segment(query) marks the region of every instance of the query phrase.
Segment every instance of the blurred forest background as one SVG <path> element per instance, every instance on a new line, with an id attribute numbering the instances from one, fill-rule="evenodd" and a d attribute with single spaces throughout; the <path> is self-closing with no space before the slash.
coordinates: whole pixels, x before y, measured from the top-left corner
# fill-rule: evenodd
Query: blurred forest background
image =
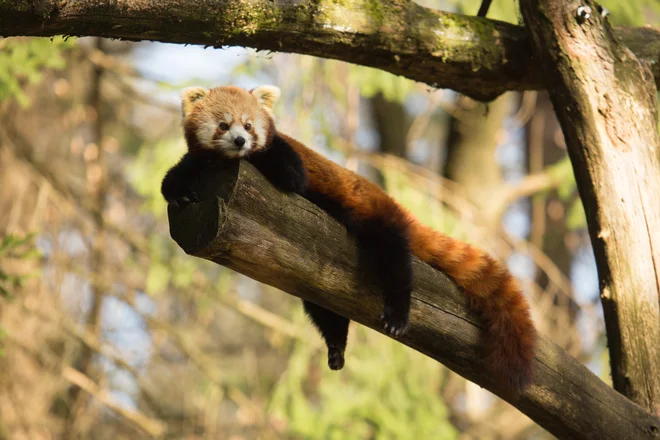
<path id="1" fill-rule="evenodd" d="M 488 106 L 372 69 L 294 54 L 273 54 L 240 48 L 216 50 L 190 46 L 81 39 L 0 38 L 0 439 L 138 439 L 155 437 L 189 439 L 539 439 L 551 437 L 515 409 L 432 360 L 369 329 L 352 324 L 346 366 L 340 373 L 327 370 L 324 344 L 304 316 L 299 300 L 206 261 L 186 256 L 169 236 L 165 202 L 158 192 L 163 175 L 185 151 L 180 122 L 179 91 L 185 86 L 235 84 L 247 88 L 269 83 L 280 85 L 283 95 L 275 110 L 280 130 L 295 137 L 347 167 L 371 177 L 426 222 L 447 233 L 475 243 L 502 258 L 522 281 L 539 329 L 609 383 L 609 375 L 597 276 L 583 212 L 558 124 L 546 93 L 507 93 Z M 660 9 L 656 1 L 602 0 L 614 25 L 660 25 Z M 437 9 L 475 13 L 481 1 L 419 1 Z M 495 1 L 488 17 L 518 23 L 515 2 Z"/>

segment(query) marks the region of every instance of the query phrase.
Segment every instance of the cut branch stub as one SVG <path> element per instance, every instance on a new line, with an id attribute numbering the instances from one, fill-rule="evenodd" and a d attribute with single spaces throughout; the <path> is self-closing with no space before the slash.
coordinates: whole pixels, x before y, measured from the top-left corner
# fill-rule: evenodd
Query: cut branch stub
<path id="1" fill-rule="evenodd" d="M 210 260 L 293 295 L 311 301 L 378 331 L 382 301 L 375 287 L 360 272 L 356 244 L 343 227 L 319 208 L 301 197 L 280 193 L 247 162 L 228 162 L 222 170 L 201 174 L 193 184 L 202 201 L 182 208 L 168 207 L 171 235 L 187 253 Z M 479 321 L 468 309 L 465 297 L 445 275 L 414 259 L 414 285 L 410 327 L 401 342 L 437 360 L 462 376 L 492 391 L 515 406 L 553 434 L 561 438 L 590 439 L 660 439 L 660 421 L 610 388 L 592 373 L 554 344 L 540 336 L 535 367 L 535 378 L 531 387 L 517 399 L 507 394 L 490 375 L 484 365 L 479 342 Z"/>

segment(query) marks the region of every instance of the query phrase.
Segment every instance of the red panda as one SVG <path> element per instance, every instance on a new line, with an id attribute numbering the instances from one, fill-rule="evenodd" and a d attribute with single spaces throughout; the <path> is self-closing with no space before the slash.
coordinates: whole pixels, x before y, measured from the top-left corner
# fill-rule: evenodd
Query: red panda
<path id="1" fill-rule="evenodd" d="M 276 86 L 262 86 L 249 91 L 231 85 L 212 89 L 190 88 L 182 92 L 183 128 L 189 151 L 165 176 L 162 186 L 162 194 L 168 202 L 176 204 L 199 200 L 190 186 L 190 178 L 212 158 L 220 160 L 244 159 L 249 161 L 274 185 L 284 191 L 300 194 L 341 222 L 356 239 L 361 255 L 371 266 L 383 295 L 384 305 L 381 321 L 385 332 L 397 337 L 404 333 L 408 325 L 412 284 L 412 255 L 446 274 L 465 292 L 471 306 L 480 316 L 485 324 L 483 335 L 486 361 L 493 374 L 515 391 L 522 391 L 532 380 L 536 334 L 527 302 L 518 283 L 504 265 L 479 249 L 438 232 L 422 224 L 375 184 L 331 161 L 294 139 L 276 130 L 271 108 L 281 93 Z M 320 332 L 328 348 L 328 366 L 336 371 L 343 367 L 349 320 L 331 311 L 304 300 L 304 309 Z"/>

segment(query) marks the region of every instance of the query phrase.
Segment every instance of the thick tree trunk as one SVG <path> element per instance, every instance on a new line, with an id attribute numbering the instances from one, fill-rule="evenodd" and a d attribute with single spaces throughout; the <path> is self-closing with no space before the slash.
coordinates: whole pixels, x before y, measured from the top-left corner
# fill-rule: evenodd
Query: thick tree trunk
<path id="1" fill-rule="evenodd" d="M 379 135 L 379 147 L 378 152 L 393 155 L 404 158 L 407 150 L 407 135 L 410 125 L 409 118 L 402 103 L 390 101 L 381 93 L 378 93 L 370 100 L 374 124 Z"/>
<path id="2" fill-rule="evenodd" d="M 573 253 L 567 244 L 567 216 L 572 202 L 563 201 L 554 192 L 542 196 L 532 197 L 531 204 L 532 229 L 530 235 L 530 241 L 541 250 L 556 266 L 563 277 L 570 278 L 573 259 Z M 525 128 L 527 144 L 529 174 L 535 174 L 565 159 L 567 153 L 561 141 L 561 147 L 555 134 L 561 130 L 549 97 L 546 92 L 538 92 L 535 110 Z M 567 292 L 557 293 L 547 272 L 539 270 L 536 277 L 536 283 L 541 291 L 553 296 L 553 303 L 560 312 L 546 317 L 556 328 L 566 328 L 566 324 L 573 326 L 579 311 L 579 306 L 573 298 L 566 295 Z M 578 339 L 567 332 L 565 341 L 576 341 L 571 344 L 571 349 L 579 349 Z M 568 350 L 568 345 L 560 344 Z"/>
<path id="3" fill-rule="evenodd" d="M 292 52 L 342 60 L 381 69 L 441 88 L 450 88 L 478 100 L 491 100 L 508 90 L 525 90 L 543 87 L 538 65 L 533 59 L 524 29 L 507 23 L 424 8 L 409 0 L 325 0 L 291 1 L 253 0 L 248 2 L 229 0 L 79 0 L 73 1 L 51 0 L 0 0 L 0 36 L 51 36 L 58 35 L 89 36 L 195 44 L 218 47 L 229 45 L 247 46 L 265 50 Z M 656 78 L 660 82 L 660 48 L 648 42 L 660 40 L 660 30 L 639 28 L 635 29 L 617 29 L 626 43 L 642 58 L 654 61 Z"/>
<path id="4" fill-rule="evenodd" d="M 257 280 L 318 304 L 379 331 L 382 301 L 375 288 L 361 275 L 356 245 L 344 228 L 317 207 L 300 197 L 279 192 L 247 162 L 231 162 L 221 171 L 200 176 L 195 188 L 203 201 L 180 209 L 169 206 L 170 231 L 172 236 L 187 253 L 216 262 Z M 468 309 L 466 298 L 443 274 L 416 259 L 414 263 L 414 286 L 410 327 L 401 342 L 441 362 L 462 376 L 498 394 L 556 436 L 577 439 L 657 439 L 660 421 L 606 385 L 586 368 L 555 345 L 540 336 L 535 365 L 535 377 L 532 386 L 518 399 L 509 396 L 485 369 L 479 341 L 479 321 Z"/>
<path id="5" fill-rule="evenodd" d="M 90 120 L 89 135 L 86 148 L 97 148 L 96 158 L 88 161 L 86 165 L 87 171 L 87 187 L 96 208 L 94 219 L 95 232 L 90 251 L 90 272 L 94 274 L 101 274 L 105 266 L 105 239 L 106 235 L 104 213 L 108 189 L 107 166 L 102 146 L 104 123 L 102 112 L 103 103 L 102 90 L 103 77 L 104 71 L 100 66 L 92 66 L 90 76 L 90 85 L 87 105 L 89 112 L 94 112 Z M 74 438 L 85 434 L 88 430 L 78 424 L 90 410 L 89 403 L 90 393 L 83 393 L 84 388 L 73 382 L 69 392 L 69 410 L 64 430 L 64 438 Z M 86 320 L 87 332 L 97 338 L 101 338 L 101 318 L 105 296 L 104 285 L 90 285 L 90 307 Z M 82 345 L 79 357 L 76 361 L 76 370 L 84 376 L 99 382 L 99 371 L 95 371 L 94 358 L 97 354 L 92 348 L 86 345 Z M 95 38 L 94 49 L 103 51 L 103 39 Z"/>
<path id="6" fill-rule="evenodd" d="M 589 1 L 561 0 L 521 0 L 521 9 L 553 103 L 564 133 L 586 214 L 599 272 L 602 302 L 604 308 L 614 387 L 648 410 L 660 415 L 660 211 L 656 208 L 660 197 L 660 139 L 658 135 L 656 92 L 649 67 L 618 41 L 606 21 L 597 14 L 595 4 Z M 578 7 L 590 6 L 594 12 L 584 21 L 578 17 Z"/>
<path id="7" fill-rule="evenodd" d="M 471 201 L 479 208 L 489 221 L 500 221 L 497 210 L 502 193 L 509 188 L 503 180 L 501 168 L 496 159 L 496 151 L 499 143 L 497 134 L 503 129 L 505 120 L 511 110 L 512 99 L 514 94 L 510 93 L 501 96 L 489 104 L 482 104 L 464 96 L 458 96 L 456 103 L 456 115 L 451 118 L 447 143 L 447 155 L 445 163 L 445 177 L 459 184 L 466 192 Z"/>

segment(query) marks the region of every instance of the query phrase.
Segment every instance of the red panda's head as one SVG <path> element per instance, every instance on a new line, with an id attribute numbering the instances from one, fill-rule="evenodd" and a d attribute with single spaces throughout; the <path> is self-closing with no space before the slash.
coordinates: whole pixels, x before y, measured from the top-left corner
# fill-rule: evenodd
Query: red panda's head
<path id="1" fill-rule="evenodd" d="M 223 86 L 209 89 L 198 87 L 184 89 L 182 93 L 183 127 L 189 150 L 207 149 L 217 151 L 229 158 L 240 158 L 268 147 L 275 133 L 274 121 L 271 111 L 273 105 L 280 95 L 280 89 L 274 86 L 260 86 L 250 91 L 234 86 Z"/>

